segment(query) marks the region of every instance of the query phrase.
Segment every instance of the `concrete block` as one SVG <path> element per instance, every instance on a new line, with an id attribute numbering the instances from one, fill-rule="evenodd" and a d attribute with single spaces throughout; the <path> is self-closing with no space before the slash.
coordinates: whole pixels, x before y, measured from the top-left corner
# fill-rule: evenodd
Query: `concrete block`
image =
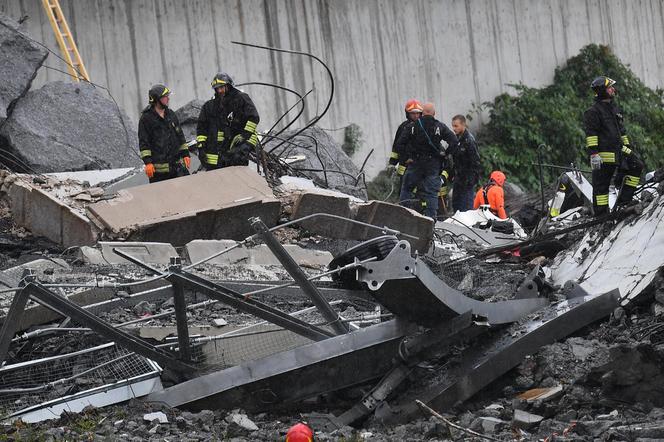
<path id="1" fill-rule="evenodd" d="M 80 253 L 81 257 L 86 263 L 99 265 L 108 264 L 126 264 L 130 262 L 113 252 L 113 248 L 118 248 L 144 262 L 150 264 L 158 264 L 169 265 L 171 257 L 177 257 L 179 256 L 175 248 L 170 243 L 144 242 L 99 242 L 97 247 L 80 247 Z"/>
<path id="2" fill-rule="evenodd" d="M 189 259 L 192 263 L 208 257 L 225 249 L 233 246 L 238 243 L 233 240 L 194 240 L 185 245 L 185 251 Z M 208 264 L 224 265 L 249 263 L 249 254 L 245 248 L 239 247 L 221 255 L 207 262 Z"/>
<path id="3" fill-rule="evenodd" d="M 434 224 L 433 220 L 405 207 L 380 201 L 371 201 L 367 203 L 360 205 L 355 220 L 383 227 L 384 226 L 408 234 L 418 237 L 418 240 L 407 238 L 402 238 L 409 241 L 413 249 L 423 252 L 427 251 L 433 235 Z M 376 229 L 363 228 L 358 225 L 353 228 L 358 230 L 363 234 L 355 233 L 352 235 L 358 239 L 370 239 L 384 234 Z"/>
<path id="4" fill-rule="evenodd" d="M 513 425 L 519 428 L 526 430 L 530 429 L 538 425 L 544 419 L 543 416 L 538 415 L 529 413 L 525 411 L 516 409 L 518 410 L 514 410 L 513 422 L 512 420 Z"/>
<path id="5" fill-rule="evenodd" d="M 326 213 L 348 218 L 351 218 L 351 197 L 341 193 L 320 189 L 314 189 L 302 193 L 296 201 L 293 207 L 292 219 L 300 218 L 317 213 Z M 315 218 L 300 223 L 300 226 L 316 234 L 328 237 L 337 238 L 347 238 L 352 228 L 352 224 L 347 222 L 332 220 L 324 218 Z"/>
<path id="6" fill-rule="evenodd" d="M 251 216 L 258 216 L 269 226 L 273 226 L 278 218 L 280 207 L 265 179 L 249 167 L 236 166 L 127 189 L 120 190 L 117 197 L 88 206 L 87 213 L 93 223 L 109 237 L 129 240 L 166 242 L 176 245 L 183 245 L 195 239 L 214 239 L 218 238 L 243 239 L 253 233 L 248 220 Z"/>
<path id="7" fill-rule="evenodd" d="M 65 247 L 91 245 L 96 243 L 97 231 L 88 218 L 69 207 L 51 195 L 24 180 L 16 180 L 12 184 L 8 192 L 13 219 L 17 224 L 26 228 L 34 234 L 43 236 Z"/>
<path id="8" fill-rule="evenodd" d="M 24 270 L 31 269 L 38 273 L 48 269 L 53 269 L 57 268 L 69 270 L 70 267 L 64 260 L 57 258 L 51 259 L 39 259 L 10 268 L 0 272 L 0 283 L 8 288 L 15 287 L 19 284 Z"/>

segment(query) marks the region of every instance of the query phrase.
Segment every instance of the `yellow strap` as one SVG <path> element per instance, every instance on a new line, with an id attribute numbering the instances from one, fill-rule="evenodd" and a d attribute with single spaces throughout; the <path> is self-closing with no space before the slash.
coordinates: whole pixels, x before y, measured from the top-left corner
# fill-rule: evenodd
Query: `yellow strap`
<path id="1" fill-rule="evenodd" d="M 152 154 L 151 150 L 141 150 L 140 153 L 140 157 L 143 158 L 147 157 L 152 155 Z"/>
<path id="2" fill-rule="evenodd" d="M 248 132 L 254 133 L 256 132 L 257 124 L 257 123 L 250 121 L 248 121 L 246 122 L 244 130 Z"/>
<path id="3" fill-rule="evenodd" d="M 390 159 L 393 159 L 398 160 L 399 156 L 400 155 L 396 152 L 392 151 L 390 155 Z"/>
<path id="4" fill-rule="evenodd" d="M 196 139 L 198 142 L 202 142 L 207 141 L 208 137 L 205 135 L 198 135 L 196 138 Z"/>
<path id="5" fill-rule="evenodd" d="M 213 165 L 218 165 L 219 155 L 215 154 L 206 154 L 205 157 L 205 162 L 208 164 Z"/>
<path id="6" fill-rule="evenodd" d="M 605 194 L 601 195 L 596 195 L 595 197 L 596 201 L 596 205 L 600 206 L 604 206 L 609 204 L 609 198 L 608 194 Z"/>
<path id="7" fill-rule="evenodd" d="M 586 138 L 586 146 L 589 147 L 593 147 L 598 145 L 598 136 L 589 136 L 587 137 Z"/>
<path id="8" fill-rule="evenodd" d="M 604 163 L 615 163 L 615 153 L 613 152 L 599 152 L 599 154 L 601 158 Z"/>
<path id="9" fill-rule="evenodd" d="M 629 139 L 627 135 L 623 135 L 621 138 L 623 144 L 627 145 L 631 143 L 630 142 Z"/>
<path id="10" fill-rule="evenodd" d="M 161 173 L 166 173 L 170 171 L 170 167 L 168 163 L 154 163 L 155 171 Z"/>
<path id="11" fill-rule="evenodd" d="M 258 140 L 256 134 L 252 134 L 248 141 L 249 144 L 253 146 L 256 146 Z"/>
<path id="12" fill-rule="evenodd" d="M 446 186 L 442 186 L 444 187 L 441 187 L 438 195 L 441 197 L 443 197 L 447 195 L 448 193 L 448 187 Z"/>

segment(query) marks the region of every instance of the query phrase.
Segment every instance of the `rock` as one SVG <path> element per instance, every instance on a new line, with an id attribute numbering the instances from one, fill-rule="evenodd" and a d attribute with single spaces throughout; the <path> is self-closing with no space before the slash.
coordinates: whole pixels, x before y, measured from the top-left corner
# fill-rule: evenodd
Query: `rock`
<path id="1" fill-rule="evenodd" d="M 181 107 L 175 111 L 186 140 L 189 141 L 196 138 L 196 130 L 199 114 L 206 100 L 194 99 Z"/>
<path id="2" fill-rule="evenodd" d="M 515 427 L 526 430 L 530 429 L 538 425 L 544 418 L 543 416 L 532 414 L 522 410 L 515 410 L 512 422 Z"/>
<path id="3" fill-rule="evenodd" d="M 0 76 L 1 80 L 0 85 L 0 126 L 10 113 L 16 101 L 28 91 L 35 76 L 49 53 L 45 49 L 27 38 L 19 28 L 19 24 L 6 16 L 0 14 Z"/>
<path id="4" fill-rule="evenodd" d="M 258 426 L 250 419 L 244 414 L 238 413 L 234 413 L 226 416 L 226 421 L 229 423 L 227 435 L 236 436 L 248 435 L 250 433 L 258 430 Z"/>
<path id="5" fill-rule="evenodd" d="M 0 130 L 0 134 L 6 142 L 6 148 L 29 168 L 31 172 L 54 172 L 139 166 L 141 163 L 138 152 L 137 133 L 129 119 L 116 105 L 93 86 L 84 82 L 76 83 L 52 82 L 45 85 L 40 89 L 27 92 L 16 104 Z"/>
<path id="6" fill-rule="evenodd" d="M 216 318 L 212 320 L 214 327 L 222 327 L 228 325 L 228 323 L 225 319 L 221 318 Z"/>
<path id="7" fill-rule="evenodd" d="M 137 315 L 142 316 L 148 314 L 154 314 L 156 310 L 156 305 L 147 301 L 141 301 L 133 307 L 133 312 Z"/>
<path id="8" fill-rule="evenodd" d="M 345 154 L 340 145 L 333 140 L 328 133 L 318 127 L 312 127 L 290 140 L 294 145 L 285 143 L 273 152 L 283 158 L 295 155 L 305 155 L 305 160 L 297 163 L 296 168 L 305 169 L 327 169 L 327 175 L 323 172 L 306 172 L 317 184 L 332 189 L 336 189 L 363 199 L 367 199 L 366 190 L 355 182 L 360 171 L 350 158 Z M 277 139 L 264 141 L 264 147 L 267 152 L 282 142 Z M 280 137 L 287 138 L 295 134 L 295 131 L 286 131 Z"/>
<path id="9" fill-rule="evenodd" d="M 143 415 L 143 420 L 149 422 L 157 421 L 162 424 L 167 423 L 168 423 L 168 419 L 165 413 L 159 411 L 159 412 L 148 413 Z"/>

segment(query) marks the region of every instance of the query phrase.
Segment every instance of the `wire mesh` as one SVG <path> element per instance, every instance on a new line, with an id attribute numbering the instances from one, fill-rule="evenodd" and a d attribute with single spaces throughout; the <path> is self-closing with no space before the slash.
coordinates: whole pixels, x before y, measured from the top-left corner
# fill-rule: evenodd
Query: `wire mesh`
<path id="1" fill-rule="evenodd" d="M 67 354 L 24 362 L 0 368 L 0 416 L 6 417 L 33 406 L 63 397 L 139 376 L 154 373 L 158 370 L 157 366 L 145 358 L 120 347 L 110 343 L 88 349 Z"/>

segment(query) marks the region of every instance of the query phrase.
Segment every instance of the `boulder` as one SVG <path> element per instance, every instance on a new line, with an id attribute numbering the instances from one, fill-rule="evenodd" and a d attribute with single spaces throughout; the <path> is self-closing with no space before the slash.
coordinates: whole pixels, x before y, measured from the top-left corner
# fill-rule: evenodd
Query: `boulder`
<path id="1" fill-rule="evenodd" d="M 11 168 L 38 173 L 132 167 L 142 164 L 139 157 L 137 135 L 135 127 L 121 110 L 97 88 L 87 83 L 51 82 L 40 89 L 28 92 L 16 104 L 0 130 L 0 135 L 4 140 L 4 148 L 16 157 L 17 163 Z"/>
<path id="2" fill-rule="evenodd" d="M 175 111 L 177 117 L 179 121 L 186 140 L 189 141 L 196 138 L 196 131 L 199 114 L 206 100 L 194 99 L 181 107 Z"/>
<path id="3" fill-rule="evenodd" d="M 19 24 L 5 16 L 0 14 L 0 78 L 3 78 L 0 82 L 0 126 L 7 117 L 14 102 L 26 93 L 48 53 L 45 49 L 29 39 L 19 28 Z"/>

